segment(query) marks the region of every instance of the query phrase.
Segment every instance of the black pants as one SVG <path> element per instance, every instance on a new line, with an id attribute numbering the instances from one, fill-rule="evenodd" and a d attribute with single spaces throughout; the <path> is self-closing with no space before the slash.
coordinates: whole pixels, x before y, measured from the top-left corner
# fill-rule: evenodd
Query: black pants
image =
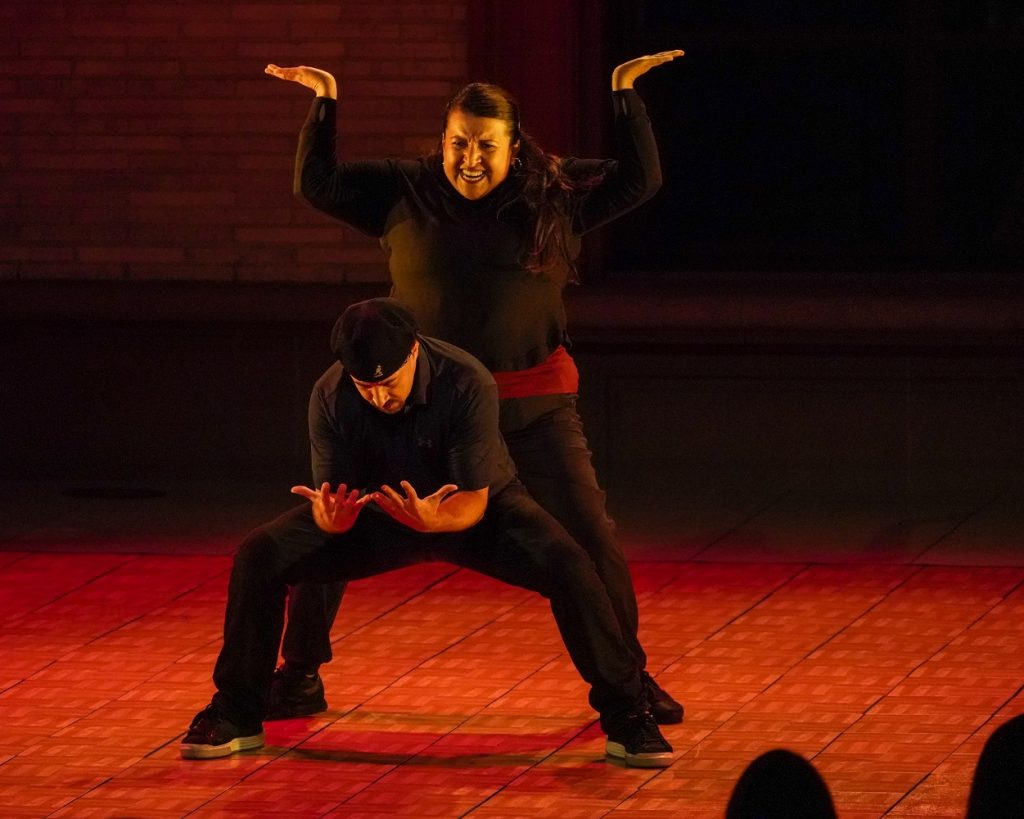
<path id="1" fill-rule="evenodd" d="M 352 529 L 343 535 L 327 535 L 314 524 L 309 504 L 297 508 L 250 534 L 236 555 L 230 580 L 224 630 L 224 643 L 214 671 L 215 703 L 229 717 L 245 723 L 261 720 L 267 708 L 270 686 L 283 630 L 287 589 L 290 584 L 354 580 L 425 561 L 446 561 L 537 592 L 548 598 L 558 627 L 574 664 L 591 687 L 590 704 L 600 713 L 604 729 L 633 710 L 646 707 L 638 664 L 625 645 L 616 617 L 592 561 L 555 520 L 538 506 L 521 485 L 516 482 L 490 499 L 483 521 L 463 533 L 427 536 L 402 527 L 380 512 L 365 509 Z"/>
<path id="2" fill-rule="evenodd" d="M 574 395 L 552 395 L 502 400 L 500 411 L 500 427 L 516 466 L 519 478 L 534 499 L 563 526 L 591 557 L 611 603 L 627 646 L 641 668 L 646 667 L 646 656 L 639 642 L 637 602 L 627 562 L 616 536 L 615 526 L 606 513 L 605 494 L 598 484 Z M 289 599 L 288 620 L 282 651 L 286 660 L 310 667 L 316 667 L 332 659 L 330 632 L 341 601 L 344 583 L 327 585 L 301 585 L 294 588 Z"/>

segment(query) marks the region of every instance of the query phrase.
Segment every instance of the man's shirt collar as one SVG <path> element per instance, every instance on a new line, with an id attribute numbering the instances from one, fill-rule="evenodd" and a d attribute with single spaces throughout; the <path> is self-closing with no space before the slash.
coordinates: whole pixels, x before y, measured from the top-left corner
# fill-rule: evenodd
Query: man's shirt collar
<path id="1" fill-rule="evenodd" d="M 432 363 L 426 345 L 421 337 L 417 336 L 419 343 L 419 354 L 417 358 L 416 371 L 411 392 L 406 405 L 426 405 L 429 401 L 429 391 L 432 374 Z"/>

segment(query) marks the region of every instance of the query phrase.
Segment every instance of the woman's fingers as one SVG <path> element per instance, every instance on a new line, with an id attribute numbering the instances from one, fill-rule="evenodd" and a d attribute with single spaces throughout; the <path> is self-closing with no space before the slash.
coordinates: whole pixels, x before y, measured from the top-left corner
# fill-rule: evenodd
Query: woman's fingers
<path id="1" fill-rule="evenodd" d="M 660 52 L 642 57 L 637 60 L 638 67 L 647 70 L 656 66 L 672 61 L 677 57 L 682 56 L 685 52 L 681 50 L 673 50 Z"/>
<path id="2" fill-rule="evenodd" d="M 312 72 L 305 66 L 281 67 L 271 63 L 266 66 L 264 70 L 266 73 L 284 80 L 297 82 L 303 84 L 308 84 L 312 79 Z"/>
<path id="3" fill-rule="evenodd" d="M 292 79 L 289 75 L 290 73 L 294 73 L 294 69 L 283 68 L 271 63 L 266 66 L 264 70 L 267 74 L 283 79 Z"/>

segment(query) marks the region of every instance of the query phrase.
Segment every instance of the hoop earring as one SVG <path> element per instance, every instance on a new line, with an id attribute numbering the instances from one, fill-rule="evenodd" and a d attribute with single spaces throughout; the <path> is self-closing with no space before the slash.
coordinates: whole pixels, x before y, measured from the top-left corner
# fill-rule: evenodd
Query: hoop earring
<path id="1" fill-rule="evenodd" d="M 519 172 L 521 169 L 523 164 L 521 159 L 518 157 L 513 157 L 511 163 L 511 167 L 514 172 Z"/>

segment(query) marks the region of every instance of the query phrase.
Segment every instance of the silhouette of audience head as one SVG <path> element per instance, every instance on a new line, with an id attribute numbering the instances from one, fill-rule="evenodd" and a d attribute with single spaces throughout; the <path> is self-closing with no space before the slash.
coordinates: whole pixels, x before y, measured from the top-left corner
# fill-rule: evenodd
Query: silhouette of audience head
<path id="1" fill-rule="evenodd" d="M 726 809 L 726 819 L 836 819 L 835 808 L 827 785 L 812 764 L 796 753 L 782 748 L 763 753 L 750 763 L 735 785 Z"/>
<path id="2" fill-rule="evenodd" d="M 989 738 L 985 744 L 978 760 L 968 800 L 967 819 L 1003 819 L 1007 817 L 1024 817 L 1024 714 L 1014 717 L 999 727 Z"/>

